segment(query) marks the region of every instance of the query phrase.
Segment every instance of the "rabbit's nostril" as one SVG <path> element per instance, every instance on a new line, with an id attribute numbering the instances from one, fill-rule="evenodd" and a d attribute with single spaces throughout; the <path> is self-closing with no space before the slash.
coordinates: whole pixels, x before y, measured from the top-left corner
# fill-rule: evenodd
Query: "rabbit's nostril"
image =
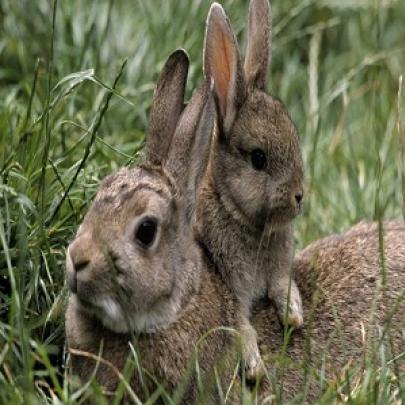
<path id="1" fill-rule="evenodd" d="M 295 195 L 295 199 L 298 204 L 300 204 L 303 198 L 303 194 L 301 193 L 299 193 Z"/>
<path id="2" fill-rule="evenodd" d="M 84 260 L 77 263 L 74 263 L 74 269 L 77 273 L 83 270 L 87 267 L 90 262 L 89 260 Z"/>

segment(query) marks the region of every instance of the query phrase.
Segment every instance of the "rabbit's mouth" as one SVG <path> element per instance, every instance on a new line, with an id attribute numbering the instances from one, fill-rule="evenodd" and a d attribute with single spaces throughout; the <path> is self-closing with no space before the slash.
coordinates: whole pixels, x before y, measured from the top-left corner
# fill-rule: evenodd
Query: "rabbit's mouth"
<path id="1" fill-rule="evenodd" d="M 263 229 L 271 228 L 275 230 L 283 227 L 289 223 L 293 220 L 299 215 L 301 211 L 301 207 L 288 205 L 282 206 L 280 205 L 271 209 L 265 214 L 261 215 L 261 222 Z"/>
<path id="2" fill-rule="evenodd" d="M 75 292 L 74 295 L 76 303 L 80 311 L 86 312 L 97 317 L 97 318 L 101 320 L 102 318 L 101 308 L 95 303 L 93 301 L 90 296 L 84 296 L 79 293 Z"/>

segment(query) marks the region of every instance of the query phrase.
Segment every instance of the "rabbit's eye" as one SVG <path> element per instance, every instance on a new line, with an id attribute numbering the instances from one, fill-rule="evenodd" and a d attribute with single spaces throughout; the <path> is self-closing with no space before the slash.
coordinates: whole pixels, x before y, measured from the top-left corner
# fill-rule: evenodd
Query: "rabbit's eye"
<path id="1" fill-rule="evenodd" d="M 251 152 L 251 160 L 253 167 L 257 170 L 263 170 L 266 166 L 267 161 L 266 157 L 264 153 L 261 149 L 256 149 Z"/>
<path id="2" fill-rule="evenodd" d="M 151 219 L 147 219 L 140 223 L 140 224 L 137 229 L 135 236 L 136 240 L 141 243 L 141 245 L 145 247 L 149 247 L 153 242 L 155 238 L 157 227 L 156 221 Z"/>

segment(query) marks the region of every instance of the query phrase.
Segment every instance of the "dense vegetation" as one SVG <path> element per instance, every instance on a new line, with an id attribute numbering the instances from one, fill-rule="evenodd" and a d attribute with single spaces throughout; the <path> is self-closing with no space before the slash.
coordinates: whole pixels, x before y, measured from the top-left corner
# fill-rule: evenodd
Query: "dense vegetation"
<path id="1" fill-rule="evenodd" d="M 98 1 L 0 0 L 0 403 L 75 402 L 81 391 L 70 390 L 65 374 L 63 315 L 66 292 L 64 285 L 64 250 L 84 215 L 102 177 L 119 167 L 135 161 L 143 142 L 154 83 L 166 57 L 177 46 L 188 50 L 192 63 L 188 86 L 189 94 L 202 79 L 202 49 L 205 20 L 210 0 L 175 1 L 171 0 L 102 0 Z M 362 219 L 405 217 L 405 138 L 403 77 L 405 62 L 405 3 L 401 0 L 273 0 L 273 54 L 269 90 L 285 102 L 301 133 L 306 169 L 307 194 L 304 214 L 297 222 L 297 243 L 300 247 L 321 236 L 345 229 Z M 351 400 L 360 403 L 368 398 L 380 403 L 399 397 L 397 385 L 378 383 L 378 375 L 372 370 L 358 381 Z M 247 0 L 225 0 L 224 4 L 242 43 L 246 22 Z"/>

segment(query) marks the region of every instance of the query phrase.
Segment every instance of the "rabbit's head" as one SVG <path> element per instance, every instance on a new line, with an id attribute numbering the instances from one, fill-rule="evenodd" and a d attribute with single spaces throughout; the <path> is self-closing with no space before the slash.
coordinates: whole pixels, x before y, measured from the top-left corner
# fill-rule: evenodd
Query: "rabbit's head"
<path id="1" fill-rule="evenodd" d="M 238 47 L 230 22 L 222 7 L 217 3 L 213 4 L 208 15 L 204 49 L 204 76 L 214 78 L 214 92 L 218 115 L 218 126 L 209 170 L 224 203 L 233 210 L 246 225 L 252 225 L 258 229 L 271 228 L 282 226 L 293 219 L 300 211 L 303 195 L 303 166 L 297 130 L 286 109 L 280 100 L 266 93 L 266 76 L 270 61 L 271 35 L 270 7 L 267 0 L 251 0 L 249 14 L 248 42 L 244 66 L 240 61 Z"/>
<path id="2" fill-rule="evenodd" d="M 179 49 L 170 56 L 163 69 L 156 88 L 150 118 L 149 134 L 146 141 L 144 161 L 136 168 L 123 168 L 103 181 L 95 199 L 67 252 L 66 273 L 72 299 L 80 310 L 87 311 L 99 319 L 105 327 L 117 333 L 136 332 L 152 332 L 164 328 L 177 319 L 199 285 L 199 273 L 201 265 L 200 251 L 193 240 L 185 205 L 185 191 L 194 185 L 203 172 L 209 149 L 211 128 L 205 114 L 215 114 L 215 106 L 210 91 L 202 89 L 184 110 L 183 100 L 188 70 L 188 56 Z M 197 164 L 187 170 L 190 176 L 185 175 L 184 163 L 188 165 L 194 153 Z M 197 131 L 198 141 L 193 144 L 193 136 Z M 177 164 L 176 159 L 182 160 L 183 165 Z"/>

